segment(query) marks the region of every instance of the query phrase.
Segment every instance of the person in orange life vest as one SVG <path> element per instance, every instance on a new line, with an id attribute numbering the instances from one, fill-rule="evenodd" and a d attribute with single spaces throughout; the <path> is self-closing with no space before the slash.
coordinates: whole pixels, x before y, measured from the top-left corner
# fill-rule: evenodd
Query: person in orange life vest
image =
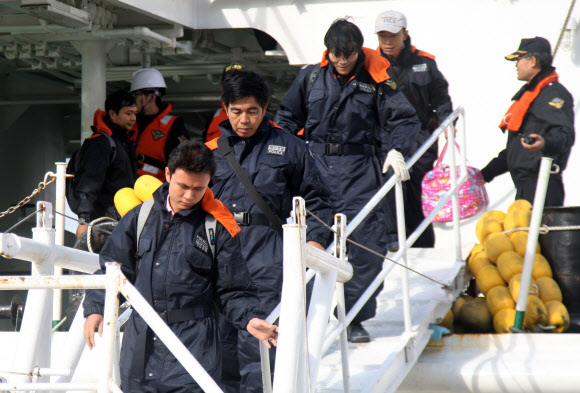
<path id="1" fill-rule="evenodd" d="M 222 102 L 220 107 L 215 113 L 209 125 L 205 131 L 203 135 L 203 141 L 208 142 L 221 136 L 221 131 L 219 130 L 219 126 L 223 121 L 228 120 L 228 114 Z M 237 70 L 241 70 L 246 68 L 242 64 L 236 63 L 232 63 L 225 67 L 224 67 L 221 78 L 221 86 L 223 90 L 224 81 L 227 75 L 230 71 Z"/>
<path id="2" fill-rule="evenodd" d="M 565 196 L 562 173 L 566 166 L 575 138 L 573 97 L 563 85 L 558 82 L 558 75 L 552 65 L 551 45 L 544 37 L 521 39 L 519 49 L 505 58 L 510 61 L 516 61 L 517 79 L 527 83 L 512 97 L 513 102 L 501 121 L 499 126 L 502 131 L 509 131 L 506 148 L 481 171 L 485 181 L 488 182 L 497 176 L 509 171 L 516 188 L 516 199 L 525 199 L 533 203 L 541 159 L 544 155 L 553 158 L 553 164 L 559 167 L 559 172 L 550 175 L 545 203 L 546 206 L 563 206 Z"/>
<path id="3" fill-rule="evenodd" d="M 141 205 L 134 208 L 121 219 L 102 249 L 99 256 L 101 269 L 95 274 L 105 274 L 105 262 L 120 261 L 122 271 L 201 365 L 219 385 L 221 367 L 220 342 L 215 308 L 219 308 L 237 328 L 248 332 L 254 340 L 258 339 L 268 347 L 277 343 L 277 327 L 263 320 L 265 315 L 241 250 L 239 226 L 230 212 L 213 194 L 208 185 L 216 170 L 216 163 L 210 150 L 199 141 L 189 141 L 178 146 L 171 155 L 165 173 L 167 181 L 153 193 L 154 204 L 139 235 L 137 229 Z M 149 327 L 137 312 L 133 312 L 125 327 L 119 365 L 122 390 L 127 393 L 143 392 L 172 393 L 202 393 L 201 388 Z M 104 290 L 87 290 L 84 305 L 84 336 L 90 349 L 95 345 L 95 329 L 101 334 L 103 326 Z M 207 215 L 213 216 L 218 221 L 208 236 Z"/>
<path id="4" fill-rule="evenodd" d="M 85 140 L 81 148 L 77 187 L 75 187 L 75 193 L 79 200 L 78 216 L 86 223 L 104 216 L 120 219 L 114 205 L 114 195 L 120 189 L 126 187 L 133 187 L 136 177 L 136 162 L 134 145 L 130 140 L 128 133 L 135 125 L 137 108 L 133 96 L 125 91 L 118 91 L 108 96 L 105 102 L 105 111 L 98 109 L 94 115 L 93 135 Z M 79 224 L 76 233 L 77 239 L 88 230 L 88 224 Z M 96 131 L 104 132 L 111 136 L 115 144 L 116 153 L 112 154 L 112 146 L 106 136 Z"/>
<path id="5" fill-rule="evenodd" d="M 417 137 L 416 144 L 418 148 L 428 139 L 441 122 L 445 120 L 453 111 L 451 99 L 448 92 L 448 82 L 439 70 L 435 61 L 435 56 L 420 50 L 411 45 L 411 38 L 407 29 L 407 18 L 400 12 L 391 10 L 379 14 L 376 19 L 375 28 L 379 44 L 377 52 L 389 61 L 390 65 L 387 70 L 388 74 L 392 78 L 414 108 L 421 122 L 421 130 Z M 433 164 L 438 155 L 438 148 L 436 143 L 415 163 L 410 172 L 410 180 L 403 183 L 404 193 L 406 230 L 408 236 L 419 226 L 423 219 L 421 199 L 422 187 L 422 180 L 425 174 L 433 168 Z M 433 247 L 435 242 L 434 228 L 430 224 L 420 237 L 415 242 L 413 247 Z M 392 225 L 396 225 L 396 215 L 394 209 L 390 209 L 392 216 L 389 221 Z"/>
<path id="6" fill-rule="evenodd" d="M 166 84 L 162 75 L 158 70 L 150 68 L 143 68 L 135 72 L 132 77 L 131 92 L 135 97 L 138 110 L 137 119 L 137 132 L 135 136 L 137 143 L 138 175 L 151 175 L 165 182 L 164 170 L 171 151 L 180 143 L 188 139 L 183 120 L 179 117 L 171 115 L 172 105 L 162 103 L 161 98 L 166 94 Z"/>
<path id="7" fill-rule="evenodd" d="M 388 61 L 371 49 L 363 47 L 364 39 L 359 27 L 345 19 L 333 21 L 324 38 L 325 51 L 319 64 L 308 66 L 301 70 L 280 104 L 280 110 L 276 113 L 275 123 L 294 135 L 304 127 L 304 137 L 320 171 L 323 179 L 331 190 L 334 213 L 344 213 L 351 221 L 382 186 L 381 165 L 380 159 L 385 159 L 384 166 L 392 166 L 398 178 L 403 181 L 410 179 L 404 157 L 411 157 L 415 148 L 415 138 L 420 129 L 420 124 L 414 110 L 405 97 L 395 86 L 387 73 Z M 382 269 L 384 259 L 364 249 L 348 244 L 349 261 L 354 269 L 354 276 L 344 286 L 347 313 L 351 309 Z M 387 254 L 386 202 L 378 205 L 362 224 L 348 238 L 384 255 Z M 346 330 L 350 342 L 370 342 L 370 336 L 360 323 L 376 316 L 378 290 L 362 308 Z M 386 157 L 379 158 L 376 150 L 379 145 L 390 146 Z M 318 69 L 319 74 L 309 87 L 311 76 Z M 391 235 L 397 239 L 396 231 Z"/>

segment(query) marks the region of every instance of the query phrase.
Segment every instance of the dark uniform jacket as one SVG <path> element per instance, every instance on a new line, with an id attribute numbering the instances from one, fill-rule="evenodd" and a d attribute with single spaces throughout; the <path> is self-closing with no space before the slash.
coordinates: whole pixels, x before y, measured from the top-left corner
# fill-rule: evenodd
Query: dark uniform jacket
<path id="1" fill-rule="evenodd" d="M 381 51 L 380 47 L 376 50 L 391 63 L 387 71 L 389 75 L 396 82 L 398 87 L 404 94 L 417 113 L 422 125 L 420 134 L 417 138 L 418 147 L 425 142 L 442 121 L 446 119 L 453 111 L 451 99 L 448 92 L 448 83 L 438 68 L 434 56 L 418 49 L 411 45 L 410 37 L 406 40 L 397 60 Z"/>
<path id="2" fill-rule="evenodd" d="M 547 156 L 554 159 L 553 163 L 559 165 L 561 171 L 565 169 L 575 139 L 573 98 L 564 86 L 558 82 L 552 82 L 540 91 L 526 113 L 518 132 L 508 131 L 507 147 L 482 170 L 482 174 L 485 181 L 489 182 L 495 177 L 509 171 L 516 186 L 523 182 L 532 181 L 536 183 L 542 156 Z M 533 133 L 540 135 L 545 139 L 545 147 L 543 151 L 531 152 L 521 146 L 521 135 L 528 135 Z M 555 70 L 552 66 L 542 71 L 520 89 L 511 100 L 518 100 L 526 91 L 531 90 L 543 79 Z"/>
<path id="3" fill-rule="evenodd" d="M 172 220 L 165 206 L 168 193 L 168 184 L 166 183 L 154 193 L 154 205 L 140 238 L 138 253 L 136 249 L 136 236 L 137 220 L 141 205 L 128 212 L 119 222 L 100 253 L 100 261 L 103 274 L 105 262 L 118 261 L 122 263 L 122 271 L 154 308 L 159 313 L 172 310 L 197 309 L 196 318 L 168 325 L 213 378 L 219 378 L 220 362 L 220 351 L 217 324 L 212 308 L 217 304 L 238 329 L 244 329 L 251 318 L 264 316 L 241 252 L 238 237 L 233 237 L 218 220 L 215 237 L 216 245 L 216 257 L 212 256 L 205 230 L 206 202 L 218 203 L 209 189 L 202 201 L 191 209 L 177 212 Z M 172 386 L 181 386 L 194 383 L 191 377 L 166 348 L 152 333 L 146 337 L 144 376 Z M 135 360 L 133 353 L 139 350 L 138 336 L 146 330 L 146 323 L 134 311 L 126 326 L 120 363 L 123 389 L 130 383 L 128 375 Z M 84 315 L 103 314 L 103 291 L 88 291 L 84 306 Z M 138 264 L 138 273 L 135 279 L 136 264 Z"/>
<path id="4" fill-rule="evenodd" d="M 380 144 L 399 151 L 407 158 L 414 152 L 416 139 L 420 126 L 414 110 L 402 93 L 394 87 L 386 72 L 389 63 L 372 50 L 364 48 L 359 53 L 359 59 L 353 72 L 353 76 L 343 87 L 335 76 L 333 67 L 325 51 L 320 71 L 308 95 L 307 90 L 308 81 L 314 65 L 308 66 L 300 72 L 282 101 L 274 122 L 295 135 L 304 127 L 304 136 L 316 158 L 323 177 L 332 191 L 336 210 L 352 218 L 381 186 L 380 164 L 375 150 Z"/>
<path id="5" fill-rule="evenodd" d="M 111 122 L 103 110 L 97 110 L 94 117 L 93 131 L 100 130 L 111 135 L 116 145 L 116 154 L 114 160 L 110 161 L 112 156 L 111 145 L 106 136 L 96 133 L 85 141 L 81 148 L 80 155 L 79 179 L 75 191 L 79 200 L 79 217 L 88 222 L 97 218 L 105 216 L 120 218 L 114 206 L 114 195 L 120 189 L 126 187 L 133 187 L 136 179 L 136 167 L 135 148 L 133 143 L 129 141 L 128 131 Z"/>
<path id="6" fill-rule="evenodd" d="M 207 144 L 214 150 L 217 166 L 217 170 L 211 182 L 211 188 L 216 196 L 236 216 L 247 215 L 250 225 L 242 227 L 240 237 L 244 255 L 253 278 L 261 291 L 271 291 L 274 298 L 279 298 L 282 284 L 282 239 L 244 188 L 230 164 L 217 150 L 217 143 L 231 142 L 236 158 L 258 192 L 284 224 L 290 215 L 293 196 L 300 196 L 305 199 L 306 207 L 327 224 L 332 224 L 332 209 L 330 203 L 330 192 L 321 178 L 319 171 L 304 142 L 270 122 L 267 114 L 255 134 L 248 138 L 241 138 L 234 133 L 228 119 L 220 124 L 221 137 Z M 315 241 L 327 246 L 333 234 L 309 214 L 307 220 L 307 241 Z M 260 220 L 256 226 L 251 221 Z"/>

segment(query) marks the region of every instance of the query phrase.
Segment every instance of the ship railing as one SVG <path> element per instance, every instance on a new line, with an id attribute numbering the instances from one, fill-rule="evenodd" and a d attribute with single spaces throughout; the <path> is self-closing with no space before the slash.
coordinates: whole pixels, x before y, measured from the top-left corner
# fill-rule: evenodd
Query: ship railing
<path id="1" fill-rule="evenodd" d="M 293 203 L 292 223 L 283 226 L 283 280 L 279 324 L 279 335 L 273 386 L 271 385 L 268 352 L 261 342 L 261 348 L 264 392 L 312 392 L 315 385 L 322 355 L 329 317 L 332 312 L 333 298 L 336 297 L 338 321 L 345 323 L 345 307 L 343 283 L 351 279 L 353 272 L 352 266 L 346 261 L 346 217 L 342 214 L 335 215 L 334 236 L 335 240 L 332 255 L 306 243 L 306 211 L 303 198 L 295 197 Z M 344 330 L 340 336 L 340 342 L 344 392 L 350 392 L 347 336 Z M 306 312 L 306 269 L 316 275 L 312 290 L 308 312 Z"/>
<path id="2" fill-rule="evenodd" d="M 223 392 L 146 300 L 122 273 L 119 263 L 106 263 L 106 275 L 54 275 L 54 265 L 65 268 L 88 273 L 99 269 L 98 255 L 55 245 L 55 231 L 52 227 L 52 205 L 46 202 L 38 202 L 37 227 L 33 229 L 33 240 L 27 239 L 10 234 L 3 234 L 0 238 L 0 255 L 32 261 L 31 276 L 0 276 L 0 290 L 29 290 L 17 344 L 18 351 L 14 354 L 12 370 L 3 371 L 6 382 L 0 384 L 0 391 L 75 391 L 120 392 L 118 368 L 119 354 L 119 294 L 123 295 L 149 326 L 192 376 L 204 391 L 214 393 Z M 96 383 L 70 383 L 85 344 L 82 331 L 84 322 L 82 305 L 78 310 L 67 336 L 66 348 L 62 348 L 57 362 L 51 365 L 52 322 L 51 324 L 53 289 L 105 289 L 103 332 L 100 364 L 101 370 Z"/>
<path id="3" fill-rule="evenodd" d="M 456 149 L 452 148 L 448 151 L 451 185 L 449 191 L 441 195 L 437 205 L 408 238 L 406 234 L 402 183 L 396 176 L 392 176 L 349 223 L 345 230 L 341 233 L 343 242 L 363 221 L 383 200 L 387 193 L 395 187 L 396 197 L 397 232 L 400 248 L 390 259 L 407 267 L 407 251 L 421 235 L 434 219 L 438 212 L 451 200 L 453 217 L 452 221 L 455 256 L 456 262 L 462 262 L 458 193 L 461 186 L 467 177 L 466 144 L 464 111 L 463 107 L 458 107 L 453 113 L 449 115 L 406 163 L 406 168 L 410 169 L 429 148 L 438 141 L 441 135 L 447 130 L 446 136 L 451 147 L 456 145 L 456 136 L 462 153 L 458 159 Z M 339 319 L 331 328 L 319 353 L 321 358 L 339 336 L 342 343 L 347 327 L 370 298 L 382 284 L 395 265 L 387 261 L 378 275 L 348 312 L 345 319 Z M 408 283 L 408 270 L 405 269 L 402 279 L 404 322 L 404 335 L 411 337 L 416 335 L 412 327 Z M 270 322 L 274 322 L 280 314 L 280 305 L 284 303 L 285 299 L 271 312 L 267 319 Z M 346 393 L 348 384 L 348 357 L 342 353 L 343 359 L 347 359 L 346 370 L 343 365 L 343 377 Z M 454 294 L 459 293 L 465 285 L 461 276 L 454 283 Z M 309 282 L 317 273 L 311 269 L 306 272 L 305 283 Z M 310 385 L 315 386 L 317 369 L 315 367 L 309 381 Z M 327 249 L 327 253 L 334 253 L 337 244 L 336 239 Z M 263 373 L 267 378 L 269 367 L 263 363 Z M 284 279 L 284 286 L 288 278 L 285 270 Z M 460 177 L 457 176 L 457 167 L 460 167 Z M 415 354 L 409 354 L 409 358 L 416 358 Z M 284 237 L 284 247 L 287 248 L 287 241 Z M 321 362 L 320 358 L 310 361 Z M 306 392 L 311 390 L 297 390 Z M 265 390 L 268 385 L 264 384 Z"/>

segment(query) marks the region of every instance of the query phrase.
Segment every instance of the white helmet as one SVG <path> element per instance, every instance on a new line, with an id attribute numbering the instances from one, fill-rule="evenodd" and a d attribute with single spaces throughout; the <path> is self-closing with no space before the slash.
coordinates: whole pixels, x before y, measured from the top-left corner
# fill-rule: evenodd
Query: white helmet
<path id="1" fill-rule="evenodd" d="M 140 69 L 133 73 L 132 78 L 131 88 L 130 92 L 145 89 L 157 89 L 161 88 L 166 89 L 166 85 L 164 79 L 162 75 L 158 70 L 151 68 L 144 68 Z"/>

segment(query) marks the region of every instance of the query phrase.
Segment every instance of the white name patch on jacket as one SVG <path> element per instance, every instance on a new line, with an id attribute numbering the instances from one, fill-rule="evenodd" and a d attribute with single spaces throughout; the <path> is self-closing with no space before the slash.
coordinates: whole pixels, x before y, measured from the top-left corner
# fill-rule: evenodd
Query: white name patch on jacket
<path id="1" fill-rule="evenodd" d="M 286 151 L 286 147 L 285 146 L 269 145 L 268 147 L 267 154 L 277 155 L 282 156 L 284 156 Z"/>
<path id="2" fill-rule="evenodd" d="M 412 70 L 413 68 L 413 72 L 426 72 L 427 70 L 427 65 L 426 63 L 422 63 L 424 64 L 413 65 Z"/>
<path id="3" fill-rule="evenodd" d="M 195 240 L 195 247 L 199 249 L 205 253 L 207 253 L 209 249 L 208 241 L 198 234 L 197 233 Z"/>
<path id="4" fill-rule="evenodd" d="M 363 83 L 359 83 L 359 89 L 364 92 L 369 93 L 373 93 L 374 88 L 371 84 Z"/>

